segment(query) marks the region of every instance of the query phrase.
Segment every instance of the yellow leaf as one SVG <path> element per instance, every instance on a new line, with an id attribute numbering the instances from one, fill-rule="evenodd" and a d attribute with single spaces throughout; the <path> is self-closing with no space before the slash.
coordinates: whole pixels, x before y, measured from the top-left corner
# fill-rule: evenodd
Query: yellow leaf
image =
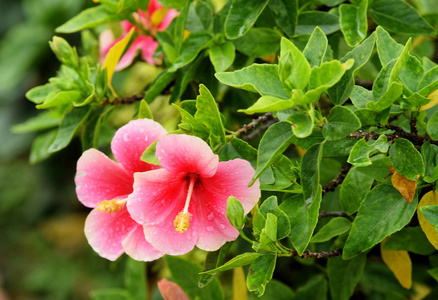
<path id="1" fill-rule="evenodd" d="M 413 285 L 413 287 L 415 294 L 411 296 L 410 300 L 419 300 L 424 299 L 427 295 L 431 293 L 432 290 L 431 287 L 421 283 L 415 282 Z"/>
<path id="2" fill-rule="evenodd" d="M 238 267 L 234 269 L 233 274 L 233 300 L 247 300 L 248 298 L 248 294 L 247 290 L 245 277 L 244 272 L 242 267 Z"/>
<path id="3" fill-rule="evenodd" d="M 119 61 L 135 30 L 134 26 L 125 37 L 114 45 L 109 51 L 106 57 L 102 66 L 102 69 L 107 68 L 107 85 L 110 86 L 111 82 L 116 66 Z"/>
<path id="4" fill-rule="evenodd" d="M 430 191 L 422 197 L 422 198 L 418 205 L 417 210 L 417 214 L 420 225 L 423 231 L 431 244 L 438 250 L 438 234 L 434 226 L 430 224 L 430 223 L 424 216 L 420 210 L 420 207 L 425 206 L 434 205 L 438 205 L 438 192 L 434 191 Z"/>
<path id="5" fill-rule="evenodd" d="M 307 151 L 298 146 L 295 146 L 297 151 L 300 158 L 302 158 L 304 154 L 304 153 Z"/>
<path id="6" fill-rule="evenodd" d="M 383 250 L 383 245 L 385 242 L 384 240 L 381 244 L 381 255 L 384 262 L 393 273 L 399 282 L 404 288 L 409 289 L 412 287 L 412 264 L 411 260 L 407 251 L 403 250 L 399 250 L 395 251 L 391 250 Z"/>
<path id="7" fill-rule="evenodd" d="M 187 38 L 191 33 L 191 32 L 185 29 L 184 28 L 183 35 L 183 40 L 184 42 Z"/>
<path id="8" fill-rule="evenodd" d="M 420 107 L 420 112 L 428 109 L 438 104 L 438 90 L 436 90 L 429 94 L 429 96 L 427 98 L 432 100 L 429 103 Z"/>
<path id="9" fill-rule="evenodd" d="M 393 175 L 391 179 L 393 185 L 402 195 L 406 200 L 409 204 L 413 201 L 417 185 L 418 174 L 415 181 L 410 180 L 397 172 L 396 172 L 391 166 L 390 171 Z"/>

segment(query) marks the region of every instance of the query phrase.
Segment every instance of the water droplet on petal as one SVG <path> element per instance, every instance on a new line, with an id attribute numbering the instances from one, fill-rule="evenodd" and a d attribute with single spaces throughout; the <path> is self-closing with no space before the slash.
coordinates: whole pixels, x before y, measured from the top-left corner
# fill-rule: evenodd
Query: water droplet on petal
<path id="1" fill-rule="evenodd" d="M 126 133 L 124 133 L 123 138 L 124 141 L 126 142 L 130 141 L 129 135 Z"/>
<path id="2" fill-rule="evenodd" d="M 86 172 L 84 171 L 79 171 L 76 175 L 77 178 L 80 178 L 86 176 Z"/>
<path id="3" fill-rule="evenodd" d="M 211 226 L 207 226 L 206 229 L 206 231 L 211 232 L 213 231 L 213 227 Z"/>
<path id="4" fill-rule="evenodd" d="M 214 213 L 212 212 L 208 214 L 207 219 L 208 220 L 210 221 L 213 220 L 214 216 Z"/>
<path id="5" fill-rule="evenodd" d="M 219 223 L 219 225 L 221 229 L 225 229 L 227 227 L 225 225 L 221 223 L 220 225 Z"/>

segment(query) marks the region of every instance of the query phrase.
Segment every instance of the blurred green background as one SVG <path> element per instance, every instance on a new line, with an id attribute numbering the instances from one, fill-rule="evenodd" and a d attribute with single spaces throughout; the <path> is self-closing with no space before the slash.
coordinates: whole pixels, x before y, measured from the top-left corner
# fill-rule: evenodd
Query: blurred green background
<path id="1" fill-rule="evenodd" d="M 32 87 L 46 83 L 49 77 L 53 76 L 60 65 L 49 47 L 48 41 L 56 34 L 53 29 L 75 15 L 87 6 L 93 5 L 93 1 L 79 0 L 0 0 L 0 218 L 0 299 L 88 299 L 90 290 L 101 288 L 122 286 L 125 258 L 115 262 L 109 262 L 96 255 L 87 244 L 83 232 L 83 224 L 89 210 L 78 203 L 74 190 L 74 182 L 75 164 L 82 152 L 78 141 L 71 144 L 69 148 L 36 165 L 30 165 L 28 161 L 29 153 L 34 134 L 12 134 L 11 127 L 37 114 L 34 104 L 25 99 L 24 94 Z M 74 45 L 79 45 L 80 35 L 63 36 Z"/>

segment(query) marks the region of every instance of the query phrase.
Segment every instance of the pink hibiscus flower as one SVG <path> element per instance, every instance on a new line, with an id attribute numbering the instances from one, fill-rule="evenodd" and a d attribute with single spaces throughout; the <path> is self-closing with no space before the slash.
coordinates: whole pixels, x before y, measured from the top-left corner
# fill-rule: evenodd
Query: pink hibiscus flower
<path id="1" fill-rule="evenodd" d="M 146 241 L 142 226 L 133 220 L 127 210 L 125 205 L 128 195 L 133 191 L 134 173 L 154 170 L 160 167 L 143 162 L 140 158 L 145 149 L 158 138 L 166 134 L 166 130 L 159 124 L 149 119 L 141 119 L 131 121 L 117 131 L 111 143 L 112 152 L 119 163 L 115 162 L 96 149 L 90 149 L 84 152 L 77 162 L 77 172 L 75 178 L 77 198 L 86 206 L 94 208 L 87 217 L 85 224 L 85 235 L 92 248 L 101 256 L 110 260 L 115 260 L 124 252 L 136 260 L 151 261 L 160 257 L 164 254 L 157 250 Z"/>
<path id="2" fill-rule="evenodd" d="M 157 61 L 152 57 L 159 43 L 152 37 L 155 36 L 156 32 L 165 30 L 174 18 L 178 15 L 178 11 L 173 9 L 167 9 L 155 0 L 150 0 L 146 13 L 141 10 L 134 14 L 135 19 L 151 34 L 151 36 L 140 33 L 140 29 L 136 27 L 128 21 L 123 21 L 121 22 L 123 33 L 119 38 L 115 39 L 111 30 L 104 31 L 100 36 L 100 56 L 102 61 L 104 60 L 109 51 L 115 44 L 126 36 L 133 26 L 139 34 L 122 57 L 116 67 L 116 70 L 122 70 L 130 65 L 139 51 L 141 51 L 141 55 L 144 61 L 150 64 L 156 64 Z"/>
<path id="3" fill-rule="evenodd" d="M 237 230 L 231 226 L 225 214 L 228 196 L 233 196 L 240 200 L 246 214 L 252 209 L 260 197 L 260 190 L 258 180 L 253 186 L 248 187 L 255 172 L 248 161 L 240 159 L 223 162 L 219 162 L 218 158 L 204 141 L 196 137 L 185 135 L 168 135 L 160 138 L 156 148 L 156 155 L 164 169 L 134 174 L 134 192 L 128 196 L 127 208 L 133 219 L 144 226 L 146 238 L 155 248 L 169 255 L 180 255 L 191 251 L 195 245 L 199 248 L 208 251 L 214 251 L 221 247 L 225 242 L 235 240 L 239 234 Z"/>

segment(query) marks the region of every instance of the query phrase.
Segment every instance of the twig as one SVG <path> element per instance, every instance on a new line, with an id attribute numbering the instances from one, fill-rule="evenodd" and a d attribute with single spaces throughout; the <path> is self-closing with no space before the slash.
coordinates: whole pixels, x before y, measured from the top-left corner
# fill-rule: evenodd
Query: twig
<path id="1" fill-rule="evenodd" d="M 266 130 L 273 124 L 279 121 L 277 118 L 274 118 L 274 119 L 267 121 L 268 122 L 264 124 L 246 136 L 243 137 L 242 140 L 247 142 L 256 137 L 260 135 L 261 133 L 262 132 Z"/>
<path id="2" fill-rule="evenodd" d="M 302 255 L 299 255 L 297 251 L 290 251 L 291 256 L 298 256 L 303 259 L 310 257 L 311 258 L 331 258 L 337 256 L 341 256 L 342 254 L 342 249 L 338 248 L 338 249 L 329 252 L 325 251 L 316 252 L 312 252 L 308 250 L 304 251 Z"/>
<path id="3" fill-rule="evenodd" d="M 320 220 L 327 217 L 343 217 L 350 218 L 350 216 L 346 213 L 342 211 L 337 211 L 327 212 L 323 211 L 319 213 L 318 220 Z"/>
<path id="4" fill-rule="evenodd" d="M 127 97 L 121 98 L 110 99 L 106 99 L 102 102 L 102 106 L 110 105 L 123 104 L 127 104 L 134 103 L 141 100 L 145 97 L 145 94 L 141 94 L 139 95 L 135 95 Z"/>
<path id="5" fill-rule="evenodd" d="M 433 141 L 427 136 L 419 135 L 413 132 L 410 133 L 406 132 L 401 128 L 397 126 L 391 125 L 386 125 L 385 127 L 392 130 L 395 130 L 395 132 L 390 134 L 385 134 L 388 141 L 393 141 L 400 138 L 404 138 L 412 142 L 416 146 L 422 147 L 420 146 L 429 141 L 432 144 L 438 145 L 438 141 Z M 348 137 L 356 139 L 365 138 L 366 141 L 371 140 L 375 140 L 379 138 L 380 134 L 373 132 L 364 132 L 361 130 L 348 134 Z"/>
<path id="6" fill-rule="evenodd" d="M 333 191 L 335 190 L 337 186 L 341 184 L 345 178 L 348 172 L 351 168 L 351 165 L 347 163 L 348 164 L 344 165 L 341 169 L 341 172 L 334 180 L 330 181 L 330 183 L 322 188 L 322 195 L 324 195 L 328 192 Z"/>
<path id="7" fill-rule="evenodd" d="M 243 127 L 233 133 L 232 136 L 237 137 L 241 135 L 241 134 L 245 134 L 250 130 L 254 129 L 257 126 L 264 123 L 269 122 L 265 125 L 269 125 L 267 126 L 261 127 L 257 129 L 257 133 L 254 133 L 254 132 L 243 138 L 243 140 L 247 141 L 255 137 L 261 133 L 261 131 L 265 130 L 271 125 L 279 121 L 278 120 L 278 119 L 273 117 L 273 116 L 272 112 L 271 112 L 266 113 L 266 114 L 255 119 L 250 123 L 242 126 Z"/>

